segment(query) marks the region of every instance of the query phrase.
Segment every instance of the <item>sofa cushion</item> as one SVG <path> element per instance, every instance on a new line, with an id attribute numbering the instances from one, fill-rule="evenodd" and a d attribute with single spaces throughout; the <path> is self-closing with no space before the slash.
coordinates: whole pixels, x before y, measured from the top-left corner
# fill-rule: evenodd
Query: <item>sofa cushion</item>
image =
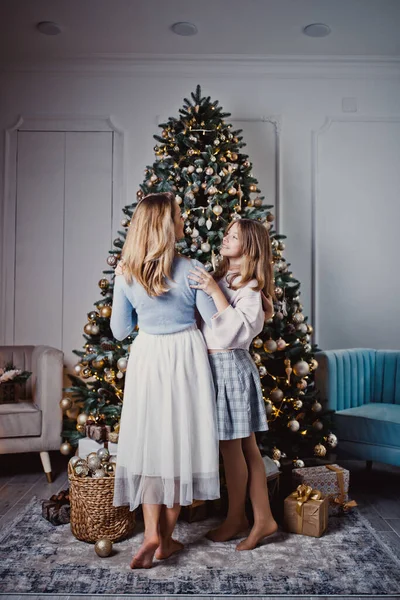
<path id="1" fill-rule="evenodd" d="M 14 404 L 0 404 L 0 438 L 22 437 L 35 436 L 40 436 L 42 427 L 42 413 L 36 405 L 31 402 L 18 402 Z"/>
<path id="2" fill-rule="evenodd" d="M 349 441 L 398 447 L 400 438 L 400 405 L 385 403 L 369 403 L 362 406 L 337 411 L 334 416 L 334 420 L 337 426 L 337 431 L 339 439 Z"/>

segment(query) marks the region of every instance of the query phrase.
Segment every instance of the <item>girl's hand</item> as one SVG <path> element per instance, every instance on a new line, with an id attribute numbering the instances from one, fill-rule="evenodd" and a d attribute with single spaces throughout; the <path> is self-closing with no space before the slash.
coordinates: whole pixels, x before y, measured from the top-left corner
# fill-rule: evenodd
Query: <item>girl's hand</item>
<path id="1" fill-rule="evenodd" d="M 192 281 L 197 283 L 190 284 L 190 287 L 194 289 L 200 289 L 210 296 L 220 291 L 220 289 L 217 283 L 214 279 L 211 274 L 204 269 L 196 265 L 195 268 L 197 270 L 190 270 L 189 273 L 192 273 L 187 277 Z"/>
<path id="2" fill-rule="evenodd" d="M 115 269 L 115 275 L 123 275 L 124 267 L 124 263 L 122 259 L 118 262 L 118 263 Z"/>

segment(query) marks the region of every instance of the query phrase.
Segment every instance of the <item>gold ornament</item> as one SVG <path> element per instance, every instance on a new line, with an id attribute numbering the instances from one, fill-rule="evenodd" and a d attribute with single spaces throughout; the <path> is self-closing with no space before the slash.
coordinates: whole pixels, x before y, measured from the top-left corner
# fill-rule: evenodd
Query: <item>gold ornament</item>
<path id="1" fill-rule="evenodd" d="M 100 313 L 101 317 L 106 318 L 110 318 L 111 316 L 112 310 L 111 306 L 106 305 L 100 309 Z"/>
<path id="2" fill-rule="evenodd" d="M 228 193 L 231 195 L 235 195 L 237 192 L 236 188 L 232 187 L 228 189 Z"/>
<path id="3" fill-rule="evenodd" d="M 117 433 L 119 433 L 120 429 L 120 424 L 118 423 L 116 423 L 113 428 L 113 430 Z"/>
<path id="4" fill-rule="evenodd" d="M 77 418 L 77 423 L 80 425 L 85 425 L 88 418 L 88 416 L 87 414 L 83 412 L 84 413 L 80 413 Z"/>
<path id="5" fill-rule="evenodd" d="M 88 367 L 84 367 L 81 371 L 81 377 L 85 379 L 90 378 L 92 375 L 91 369 Z"/>
<path id="6" fill-rule="evenodd" d="M 136 193 L 137 198 L 139 199 L 143 198 L 144 194 L 142 190 L 138 190 Z"/>
<path id="7" fill-rule="evenodd" d="M 258 337 L 253 340 L 253 346 L 258 349 L 262 347 L 263 345 L 263 340 L 260 338 Z"/>
<path id="8" fill-rule="evenodd" d="M 301 381 L 297 383 L 297 388 L 298 388 L 302 390 L 306 389 L 308 384 L 306 383 L 308 382 L 304 379 L 301 380 Z"/>
<path id="9" fill-rule="evenodd" d="M 214 206 L 212 210 L 213 210 L 214 214 L 217 216 L 221 215 L 222 211 L 223 213 L 223 208 L 219 205 L 218 204 Z"/>
<path id="10" fill-rule="evenodd" d="M 312 326 L 308 324 L 307 327 L 307 333 L 310 335 L 312 335 L 313 331 L 313 327 Z"/>
<path id="11" fill-rule="evenodd" d="M 76 425 L 76 429 L 81 435 L 85 434 L 86 430 L 86 429 L 85 425 L 76 424 L 78 425 Z"/>
<path id="12" fill-rule="evenodd" d="M 318 367 L 318 363 L 316 359 L 312 359 L 310 363 L 310 366 L 312 370 L 316 370 Z"/>
<path id="13" fill-rule="evenodd" d="M 105 373 L 104 378 L 108 383 L 110 383 L 114 381 L 116 376 L 116 372 L 114 370 L 110 370 Z"/>
<path id="14" fill-rule="evenodd" d="M 261 207 L 262 205 L 262 199 L 258 197 L 254 199 L 254 206 L 257 207 Z"/>
<path id="15" fill-rule="evenodd" d="M 98 556 L 102 558 L 110 556 L 110 555 L 112 551 L 113 545 L 112 541 L 106 538 L 100 540 L 98 540 L 95 545 L 95 551 Z"/>
<path id="16" fill-rule="evenodd" d="M 272 451 L 272 459 L 274 460 L 278 460 L 278 462 L 281 458 L 282 454 L 280 450 L 278 448 L 274 447 Z"/>
<path id="17" fill-rule="evenodd" d="M 255 352 L 252 356 L 255 363 L 257 365 L 261 364 L 261 358 L 260 354 L 256 353 Z"/>
<path id="18" fill-rule="evenodd" d="M 60 449 L 61 454 L 67 456 L 72 453 L 72 448 L 71 444 L 67 441 L 61 444 Z"/>
<path id="19" fill-rule="evenodd" d="M 309 367 L 308 363 L 304 361 L 300 361 L 295 364 L 293 368 L 294 374 L 298 377 L 303 377 L 308 374 L 310 370 Z"/>
<path id="20" fill-rule="evenodd" d="M 269 339 L 271 340 L 267 340 L 264 344 L 264 350 L 268 353 L 274 353 L 277 349 L 277 343 L 274 341 L 276 340 Z"/>
<path id="21" fill-rule="evenodd" d="M 254 184 L 250 184 L 249 188 L 250 192 L 256 192 L 257 190 L 257 186 Z"/>
<path id="22" fill-rule="evenodd" d="M 267 221 L 269 222 L 273 222 L 274 220 L 274 215 L 271 213 L 270 212 L 267 216 Z"/>
<path id="23" fill-rule="evenodd" d="M 318 402 L 314 402 L 314 403 L 311 408 L 313 412 L 320 412 L 322 409 L 322 405 Z"/>
<path id="24" fill-rule="evenodd" d="M 92 367 L 98 370 L 104 368 L 105 362 L 103 359 L 98 359 L 100 360 L 93 360 L 92 363 Z"/>
<path id="25" fill-rule="evenodd" d="M 100 289 L 104 290 L 108 289 L 109 285 L 109 281 L 107 279 L 103 278 L 98 282 L 98 287 L 99 285 Z"/>
<path id="26" fill-rule="evenodd" d="M 317 444 L 314 448 L 314 452 L 316 456 L 323 457 L 325 456 L 327 451 L 326 447 L 322 444 Z"/>
<path id="27" fill-rule="evenodd" d="M 304 403 L 300 400 L 296 400 L 293 402 L 293 406 L 295 410 L 300 410 L 302 408 L 303 404 Z"/>
<path id="28" fill-rule="evenodd" d="M 100 331 L 100 330 L 99 326 L 95 323 L 93 323 L 91 327 L 91 335 L 98 335 Z"/>
<path id="29" fill-rule="evenodd" d="M 238 158 L 238 154 L 234 152 L 232 153 L 231 154 L 231 160 L 236 161 Z"/>
<path id="30" fill-rule="evenodd" d="M 282 400 L 284 397 L 284 393 L 279 387 L 275 388 L 270 392 L 270 398 L 272 401 L 276 403 L 282 401 Z"/>
<path id="31" fill-rule="evenodd" d="M 281 351 L 285 349 L 287 345 L 285 340 L 281 338 L 279 338 L 276 342 L 278 351 Z"/>
<path id="32" fill-rule="evenodd" d="M 71 399 L 72 398 L 66 397 L 60 401 L 60 407 L 62 410 L 64 412 L 72 407 L 73 403 Z"/>
<path id="33" fill-rule="evenodd" d="M 88 323 L 84 326 L 84 332 L 88 335 L 92 335 L 92 322 Z"/>
<path id="34" fill-rule="evenodd" d="M 283 289 L 280 287 L 276 287 L 274 291 L 275 293 L 276 298 L 279 299 L 283 296 Z"/>
<path id="35" fill-rule="evenodd" d="M 293 321 L 296 325 L 301 323 L 303 322 L 305 317 L 304 316 L 301 312 L 298 312 L 294 314 L 292 318 Z"/>

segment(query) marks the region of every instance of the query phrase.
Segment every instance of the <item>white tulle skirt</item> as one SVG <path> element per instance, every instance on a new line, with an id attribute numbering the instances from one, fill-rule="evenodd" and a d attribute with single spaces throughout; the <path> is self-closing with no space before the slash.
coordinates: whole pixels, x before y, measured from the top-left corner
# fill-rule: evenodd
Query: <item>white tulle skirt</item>
<path id="1" fill-rule="evenodd" d="M 211 372 L 205 343 L 200 331 L 194 326 L 181 332 L 161 335 L 152 335 L 141 331 L 133 343 L 127 369 L 118 446 L 114 499 L 114 506 L 129 505 L 132 511 L 140 504 L 164 504 L 171 508 L 175 502 L 183 506 L 192 504 L 193 500 L 217 499 L 220 495 L 219 478 L 219 458 L 215 395 Z"/>

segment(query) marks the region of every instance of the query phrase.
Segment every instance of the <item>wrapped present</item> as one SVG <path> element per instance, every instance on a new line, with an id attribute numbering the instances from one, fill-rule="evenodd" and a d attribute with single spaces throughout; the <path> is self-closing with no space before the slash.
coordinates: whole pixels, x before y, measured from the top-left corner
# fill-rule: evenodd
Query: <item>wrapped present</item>
<path id="1" fill-rule="evenodd" d="M 81 458 L 86 459 L 88 455 L 92 452 L 97 452 L 101 448 L 106 447 L 109 451 L 111 455 L 117 455 L 118 444 L 110 442 L 98 442 L 87 437 L 85 438 L 81 438 L 78 443 L 78 448 L 77 455 Z"/>
<path id="2" fill-rule="evenodd" d="M 70 507 L 69 490 L 64 490 L 56 495 L 52 495 L 50 499 L 42 502 L 42 517 L 49 521 L 53 525 L 57 526 L 58 525 L 65 524 L 70 522 Z"/>
<path id="3" fill-rule="evenodd" d="M 321 491 L 323 495 L 327 497 L 329 501 L 329 515 L 336 515 L 357 505 L 355 501 L 349 501 L 348 496 L 350 472 L 335 464 L 315 467 L 301 468 L 292 470 L 292 481 L 293 485 L 305 484 Z"/>
<path id="4" fill-rule="evenodd" d="M 191 505 L 187 506 L 183 506 L 180 513 L 180 518 L 185 521 L 189 523 L 197 522 L 216 515 L 220 513 L 221 505 L 221 499 L 211 501 L 211 500 L 203 501 L 205 500 L 194 500 Z"/>
<path id="5" fill-rule="evenodd" d="M 285 499 L 284 504 L 284 526 L 287 531 L 299 534 L 315 537 L 321 537 L 327 528 L 328 520 L 328 498 L 324 497 L 319 490 L 314 490 L 311 486 L 299 485 L 296 490 Z"/>
<path id="6" fill-rule="evenodd" d="M 109 435 L 111 432 L 111 426 L 103 424 L 96 423 L 88 419 L 85 426 L 86 436 L 98 442 L 103 442 L 108 441 Z"/>

